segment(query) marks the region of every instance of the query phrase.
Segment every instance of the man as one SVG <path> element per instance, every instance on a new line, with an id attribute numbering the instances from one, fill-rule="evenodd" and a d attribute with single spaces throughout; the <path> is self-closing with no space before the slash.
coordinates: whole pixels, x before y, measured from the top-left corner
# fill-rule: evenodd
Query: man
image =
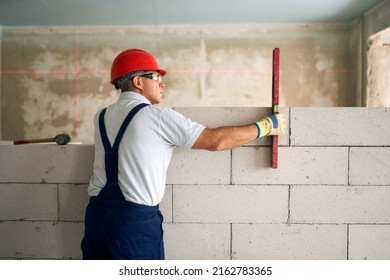
<path id="1" fill-rule="evenodd" d="M 241 126 L 230 126 L 211 129 L 193 121 L 170 109 L 154 106 L 162 101 L 164 85 L 162 78 L 167 72 L 160 69 L 154 57 L 147 52 L 137 49 L 130 49 L 122 52 L 113 61 L 111 69 L 111 82 L 117 89 L 121 89 L 121 95 L 117 102 L 97 113 L 94 119 L 95 158 L 93 175 L 89 183 L 88 193 L 91 197 L 86 210 L 84 238 L 81 245 L 84 259 L 164 259 L 163 229 L 162 228 L 163 218 L 158 206 L 164 194 L 167 170 L 174 148 L 178 146 L 189 149 L 204 149 L 212 151 L 231 149 L 265 136 L 283 134 L 285 122 L 281 114 L 273 115 L 255 123 Z"/>

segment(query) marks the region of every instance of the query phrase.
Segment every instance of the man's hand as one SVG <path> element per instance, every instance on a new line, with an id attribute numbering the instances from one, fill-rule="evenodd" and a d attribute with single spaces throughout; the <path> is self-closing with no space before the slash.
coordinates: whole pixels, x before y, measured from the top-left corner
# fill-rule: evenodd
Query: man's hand
<path id="1" fill-rule="evenodd" d="M 265 118 L 258 122 L 256 122 L 256 124 L 258 128 L 258 138 L 260 138 L 266 136 L 280 135 L 284 134 L 285 128 L 286 127 L 285 120 L 282 114 L 278 113 L 280 114 L 269 115 L 271 116 Z"/>
<path id="2" fill-rule="evenodd" d="M 272 123 L 272 128 L 269 134 L 270 135 L 280 135 L 284 134 L 286 127 L 286 123 L 283 115 L 279 113 L 277 114 L 275 114 L 268 117 L 268 119 L 270 119 Z"/>

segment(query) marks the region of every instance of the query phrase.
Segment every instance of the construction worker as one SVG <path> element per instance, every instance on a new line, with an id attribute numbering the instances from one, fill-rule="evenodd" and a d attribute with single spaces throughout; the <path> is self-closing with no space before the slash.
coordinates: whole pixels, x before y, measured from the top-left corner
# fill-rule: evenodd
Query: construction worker
<path id="1" fill-rule="evenodd" d="M 84 237 L 81 246 L 84 259 L 164 259 L 163 227 L 162 229 L 163 217 L 159 209 L 159 204 L 164 195 L 167 170 L 174 148 L 178 146 L 189 149 L 201 149 L 217 151 L 235 148 L 261 137 L 272 135 L 279 135 L 284 132 L 285 122 L 282 114 L 272 115 L 249 125 L 208 128 L 185 117 L 173 110 L 156 106 L 162 100 L 164 87 L 163 78 L 167 71 L 159 68 L 156 59 L 149 53 L 139 49 L 130 49 L 122 52 L 114 59 L 111 69 L 111 84 L 122 91 L 118 101 L 97 113 L 94 119 L 95 130 L 94 134 L 95 154 L 93 173 L 88 189 L 90 201 L 86 209 Z"/>

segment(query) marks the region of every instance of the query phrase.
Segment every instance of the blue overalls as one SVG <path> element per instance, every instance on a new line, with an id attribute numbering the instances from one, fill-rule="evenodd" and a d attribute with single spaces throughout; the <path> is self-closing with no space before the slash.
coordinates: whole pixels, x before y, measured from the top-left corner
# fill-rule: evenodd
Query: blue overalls
<path id="1" fill-rule="evenodd" d="M 119 145 L 126 129 L 131 120 L 138 111 L 148 104 L 140 104 L 133 108 L 129 113 L 122 124 L 112 148 L 108 139 L 104 122 L 105 108 L 101 113 L 99 117 L 99 127 L 105 151 L 105 160 L 107 183 L 97 196 L 91 198 L 86 210 L 85 219 L 85 228 L 84 237 L 81 246 L 83 254 L 83 259 L 118 259 L 149 260 L 153 259 L 160 260 L 164 259 L 164 254 L 163 231 L 162 226 L 163 218 L 158 206 L 149 206 L 137 204 L 126 201 L 118 183 L 118 153 Z"/>

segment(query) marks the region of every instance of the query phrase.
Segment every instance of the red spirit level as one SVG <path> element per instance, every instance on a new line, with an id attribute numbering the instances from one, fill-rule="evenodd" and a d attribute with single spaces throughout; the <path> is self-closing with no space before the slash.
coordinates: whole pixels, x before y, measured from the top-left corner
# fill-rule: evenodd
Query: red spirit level
<path id="1" fill-rule="evenodd" d="M 272 114 L 277 114 L 278 112 L 279 98 L 279 65 L 280 52 L 279 48 L 275 48 L 273 51 L 273 60 L 272 81 Z M 278 166 L 278 136 L 272 136 L 272 145 L 271 164 L 272 168 L 277 168 Z"/>

